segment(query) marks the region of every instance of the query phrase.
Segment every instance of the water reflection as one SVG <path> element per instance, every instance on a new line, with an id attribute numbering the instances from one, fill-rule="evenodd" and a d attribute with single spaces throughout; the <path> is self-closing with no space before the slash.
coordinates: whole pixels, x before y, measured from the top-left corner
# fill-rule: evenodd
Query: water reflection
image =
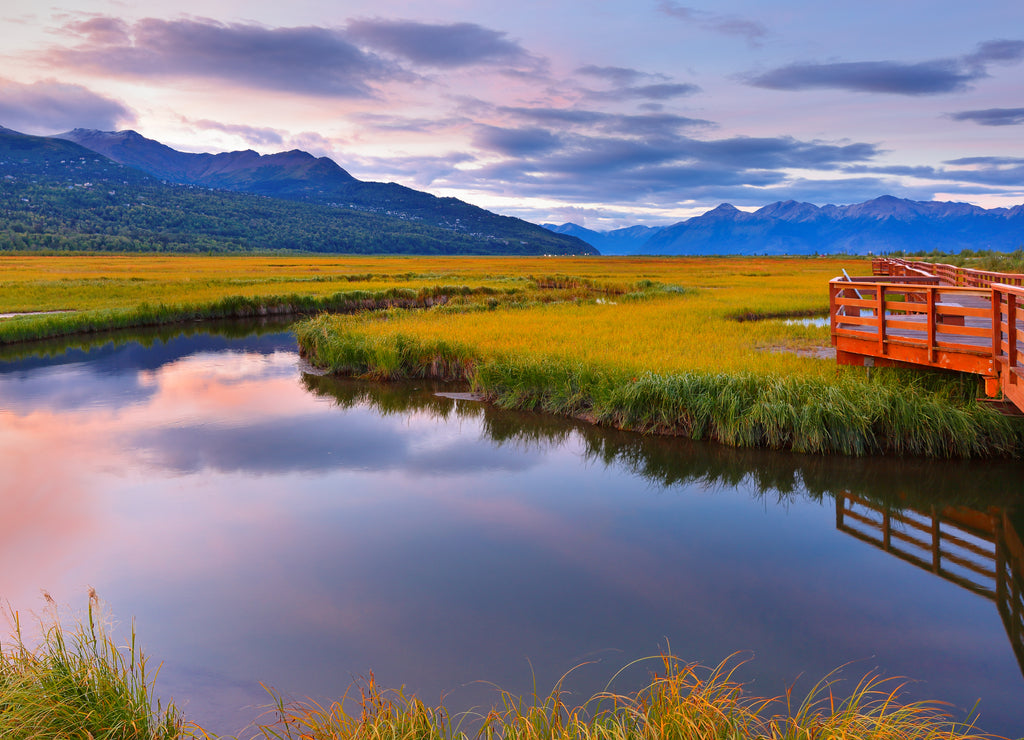
<path id="1" fill-rule="evenodd" d="M 1012 509 L 990 506 L 985 511 L 964 507 L 932 506 L 925 510 L 873 503 L 849 494 L 836 496 L 836 528 L 995 603 L 1020 666 L 1024 673 L 1024 546 L 1021 539 L 1021 513 Z"/>
<path id="2" fill-rule="evenodd" d="M 483 436 L 499 445 L 547 446 L 579 437 L 589 461 L 609 467 L 623 466 L 661 487 L 696 484 L 709 488 L 729 488 L 751 483 L 759 494 L 777 498 L 808 497 L 819 500 L 828 495 L 855 494 L 897 508 L 918 504 L 939 505 L 1016 506 L 1024 492 L 1019 487 L 1020 463 L 1011 461 L 942 461 L 914 458 L 857 458 L 820 456 L 709 444 L 674 437 L 646 436 L 596 426 L 546 414 L 502 410 L 488 404 L 457 401 L 434 392 L 434 386 L 422 382 L 378 384 L 314 374 L 302 374 L 302 382 L 313 394 L 330 399 L 341 408 L 369 406 L 385 416 L 415 412 L 428 414 L 442 421 L 455 417 L 480 420 Z"/>
<path id="3" fill-rule="evenodd" d="M 1014 522 L 1019 464 L 829 459 L 626 434 L 548 416 L 505 412 L 488 405 L 434 395 L 443 387 L 422 383 L 382 386 L 303 373 L 291 336 L 268 327 L 260 333 L 215 334 L 194 326 L 190 332 L 68 348 L 44 347 L 0 360 L 0 445 L 5 471 L 0 490 L 0 596 L 19 609 L 38 608 L 40 587 L 74 606 L 90 584 L 124 617 L 135 616 L 148 652 L 163 663 L 160 692 L 185 701 L 190 715 L 217 730 L 235 732 L 264 700 L 260 679 L 294 695 L 326 699 L 340 695 L 352 677 L 372 669 L 384 685 L 404 684 L 430 701 L 447 692 L 454 707 L 477 705 L 493 697 L 479 679 L 528 693 L 533 670 L 542 691 L 581 660 L 603 660 L 575 674 L 572 689 L 584 695 L 602 687 L 616 668 L 669 642 L 677 654 L 712 665 L 738 649 L 755 652 L 746 676 L 756 693 L 779 694 L 803 674 L 808 684 L 845 662 L 924 680 L 915 696 L 943 699 L 966 711 L 980 697 L 984 728 L 1020 734 L 1019 702 L 1024 686 L 1013 651 L 1021 644 L 1004 624 L 988 598 L 907 563 L 836 528 L 838 505 L 849 525 L 854 498 L 883 512 L 969 507 Z M 1002 562 L 1019 582 L 1019 561 L 1006 556 Z"/>

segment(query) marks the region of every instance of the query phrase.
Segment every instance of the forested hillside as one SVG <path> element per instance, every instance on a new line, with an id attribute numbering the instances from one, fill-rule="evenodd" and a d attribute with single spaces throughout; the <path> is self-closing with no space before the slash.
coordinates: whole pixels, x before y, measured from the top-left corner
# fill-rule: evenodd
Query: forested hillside
<path id="1" fill-rule="evenodd" d="M 0 128 L 0 249 L 119 251 L 209 251 L 295 250 L 313 252 L 404 254 L 539 254 L 594 253 L 585 243 L 559 235 L 547 240 L 546 231 L 520 239 L 516 235 L 471 233 L 440 227 L 413 219 L 364 211 L 354 207 L 301 201 L 166 182 L 116 162 L 70 141 L 24 135 Z"/>

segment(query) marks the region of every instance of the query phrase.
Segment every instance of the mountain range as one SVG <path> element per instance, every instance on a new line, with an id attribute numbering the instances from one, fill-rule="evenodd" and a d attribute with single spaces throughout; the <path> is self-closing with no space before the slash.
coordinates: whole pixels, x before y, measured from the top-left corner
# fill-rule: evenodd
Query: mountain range
<path id="1" fill-rule="evenodd" d="M 53 137 L 31 136 L 0 127 L 0 249 L 181 250 L 292 250 L 345 253 L 464 254 L 538 255 L 543 254 L 596 254 L 596 250 L 571 235 L 561 235 L 525 221 L 492 213 L 454 198 L 440 198 L 393 183 L 361 182 L 330 159 L 296 150 L 267 156 L 250 151 L 209 154 L 184 153 L 131 131 L 112 132 L 78 129 Z"/>
<path id="2" fill-rule="evenodd" d="M 670 226 L 658 227 L 637 226 L 609 231 L 593 231 L 572 223 L 544 226 L 552 231 L 577 237 L 598 249 L 603 254 L 700 255 L 743 254 L 773 255 L 850 254 L 933 251 L 956 253 L 967 249 L 1009 251 L 1024 248 L 1024 204 L 1009 208 L 986 209 L 966 203 L 906 200 L 887 195 L 863 203 L 841 206 L 831 205 L 821 206 L 793 201 L 776 202 L 749 213 L 725 203 L 705 213 Z"/>
<path id="3" fill-rule="evenodd" d="M 649 254 L 653 255 L 722 254 L 802 255 L 981 250 L 1010 251 L 1024 247 L 1024 206 L 987 209 L 964 203 L 911 201 L 886 195 L 863 203 L 842 206 L 780 201 L 748 213 L 725 203 L 697 217 L 662 227 L 637 226 L 602 232 L 571 224 L 538 226 L 519 219 L 499 215 L 454 198 L 441 198 L 393 183 L 361 182 L 331 159 L 296 150 L 266 155 L 250 150 L 214 154 L 181 152 L 132 131 L 108 132 L 80 128 L 52 137 L 31 136 L 0 127 L 0 249 L 171 250 L 290 250 L 343 253 L 466 254 Z"/>

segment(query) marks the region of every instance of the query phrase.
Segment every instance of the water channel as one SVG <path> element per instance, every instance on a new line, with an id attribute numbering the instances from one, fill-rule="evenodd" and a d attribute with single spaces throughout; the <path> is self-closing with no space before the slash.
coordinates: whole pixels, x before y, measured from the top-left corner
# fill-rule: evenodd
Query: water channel
<path id="1" fill-rule="evenodd" d="M 260 681 L 290 697 L 329 700 L 372 669 L 378 682 L 460 710 L 494 701 L 494 684 L 516 693 L 545 692 L 570 668 L 566 686 L 580 699 L 601 688 L 622 665 L 663 650 L 710 667 L 739 651 L 739 677 L 760 697 L 805 690 L 839 666 L 849 688 L 868 672 L 909 677 L 907 698 L 945 700 L 960 717 L 978 702 L 981 729 L 1014 737 L 1024 734 L 1024 634 L 1021 599 L 1024 521 L 1016 503 L 1024 488 L 1021 463 L 826 458 L 627 434 L 543 415 L 505 412 L 429 383 L 382 385 L 317 375 L 298 358 L 294 339 L 283 325 L 198 326 L 4 350 L 0 360 L 0 598 L 23 615 L 44 610 L 44 589 L 71 613 L 84 610 L 88 588 L 94 586 L 124 631 L 132 618 L 146 653 L 162 665 L 156 688 L 207 729 L 233 735 L 258 716 L 269 699 Z M 622 692 L 639 688 L 649 670 L 642 665 L 616 679 Z"/>

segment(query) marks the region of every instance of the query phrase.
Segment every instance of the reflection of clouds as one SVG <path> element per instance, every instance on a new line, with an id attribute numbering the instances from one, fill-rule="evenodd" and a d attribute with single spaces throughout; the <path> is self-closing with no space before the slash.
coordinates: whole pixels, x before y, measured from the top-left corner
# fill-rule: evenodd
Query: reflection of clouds
<path id="1" fill-rule="evenodd" d="M 102 403 L 106 405 L 114 404 L 122 406 L 144 402 L 153 391 L 142 384 L 134 371 L 127 373 L 98 373 L 85 363 L 0 375 L 0 409 L 7 409 L 24 414 L 43 408 L 58 411 L 68 411 L 87 408 Z"/>
<path id="2" fill-rule="evenodd" d="M 425 448 L 417 446 L 418 432 L 404 427 L 400 418 L 384 421 L 366 412 L 351 411 L 326 414 L 313 414 L 247 422 L 241 426 L 222 425 L 174 426 L 140 432 L 131 439 L 131 445 L 147 452 L 152 463 L 183 473 L 203 471 L 265 473 L 314 472 L 348 469 L 367 471 L 406 471 L 411 473 L 452 475 L 482 471 L 516 471 L 528 469 L 535 463 L 534 459 L 512 449 L 468 442 L 463 438 L 449 439 L 446 445 L 433 444 Z"/>
<path id="3" fill-rule="evenodd" d="M 259 360 L 263 357 L 290 357 L 288 375 L 295 364 L 295 340 L 288 334 L 277 334 L 234 340 L 212 335 L 201 334 L 188 337 L 178 337 L 146 347 L 134 342 L 117 345 L 109 342 L 86 351 L 75 349 L 53 358 L 29 357 L 21 360 L 0 362 L 0 408 L 25 413 L 38 409 L 69 410 L 91 407 L 118 408 L 145 402 L 153 392 L 153 377 L 163 369 L 180 361 L 196 358 L 205 362 L 203 371 L 213 377 L 245 377 L 248 372 L 255 377 L 265 377 L 268 373 Z M 234 359 L 215 359 L 234 354 Z"/>

